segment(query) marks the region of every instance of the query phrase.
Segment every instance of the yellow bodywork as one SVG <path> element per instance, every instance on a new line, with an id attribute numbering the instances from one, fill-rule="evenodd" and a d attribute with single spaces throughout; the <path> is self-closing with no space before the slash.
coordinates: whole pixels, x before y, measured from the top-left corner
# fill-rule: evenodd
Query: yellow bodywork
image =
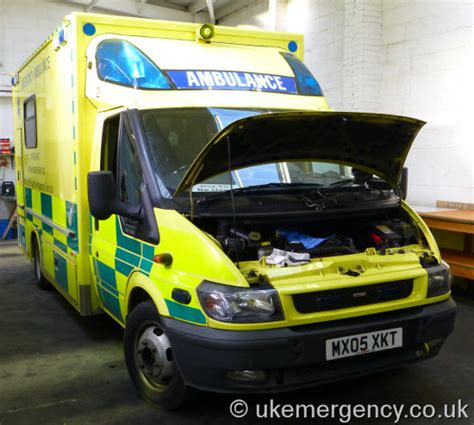
<path id="1" fill-rule="evenodd" d="M 136 90 L 98 80 L 94 56 L 98 42 L 108 38 L 126 38 L 145 50 L 157 49 L 151 59 L 164 69 L 188 69 L 191 63 L 194 69 L 224 70 L 228 69 L 291 76 L 291 69 L 280 59 L 279 52 L 287 51 L 289 42 L 296 43 L 295 56 L 303 60 L 303 39 L 301 35 L 217 27 L 215 36 L 209 44 L 196 39 L 199 24 L 164 22 L 122 17 L 76 13 L 66 17 L 61 25 L 18 70 L 13 91 L 19 223 L 19 244 L 29 258 L 34 237 L 40 245 L 43 273 L 82 315 L 88 315 L 104 310 L 123 326 L 129 313 L 130 301 L 138 289 L 154 300 L 160 314 L 199 325 L 225 329 L 264 329 L 321 322 L 413 307 L 447 299 L 450 295 L 427 299 L 427 273 L 420 265 L 418 256 L 427 251 L 439 259 L 439 251 L 429 230 L 417 214 L 404 203 L 404 208 L 424 234 L 429 246 L 415 245 L 405 248 L 405 252 L 392 255 L 371 252 L 312 260 L 308 265 L 285 268 L 275 268 L 256 262 L 241 263 L 240 269 L 228 258 L 214 240 L 177 211 L 154 208 L 160 234 L 160 243 L 156 246 L 125 235 L 117 216 L 95 223 L 89 212 L 87 196 L 87 173 L 100 169 L 102 126 L 105 119 L 129 108 L 214 107 L 266 108 L 303 111 L 330 110 L 323 96 L 306 96 L 264 92 L 209 90 L 168 91 Z M 218 322 L 206 316 L 197 299 L 196 288 L 203 280 L 248 288 L 246 274 L 251 270 L 266 276 L 280 294 L 285 319 L 279 322 L 238 324 Z M 344 286 L 356 286 L 410 278 L 414 279 L 414 290 L 410 296 L 401 300 L 312 314 L 299 314 L 294 307 L 290 295 Z M 37 148 L 24 148 L 24 101 L 36 96 Z M 172 300 L 172 288 L 185 289 L 193 295 L 190 304 L 184 305 Z M 169 267 L 153 262 L 153 255 L 166 252 L 173 255 L 173 264 Z M 345 276 L 342 271 L 360 266 L 365 272 L 357 278 Z M 94 33 L 85 30 L 86 25 L 93 25 Z"/>

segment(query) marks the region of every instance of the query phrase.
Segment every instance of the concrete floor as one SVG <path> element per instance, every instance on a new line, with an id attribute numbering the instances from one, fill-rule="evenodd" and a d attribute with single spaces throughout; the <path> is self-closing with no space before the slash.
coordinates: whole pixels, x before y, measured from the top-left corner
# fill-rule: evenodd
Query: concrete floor
<path id="1" fill-rule="evenodd" d="M 83 318 L 55 291 L 38 291 L 34 285 L 31 265 L 22 257 L 14 243 L 1 243 L 0 248 L 0 425 L 19 424 L 102 424 L 193 424 L 204 423 L 208 425 L 227 423 L 245 424 L 257 421 L 253 406 L 274 398 L 276 403 L 352 403 L 382 403 L 431 404 L 439 408 L 445 403 L 455 403 L 459 400 L 474 406 L 474 297 L 465 295 L 456 297 L 459 309 L 455 332 L 448 340 L 441 354 L 430 361 L 410 366 L 404 369 L 313 389 L 275 396 L 228 396 L 202 393 L 196 403 L 179 412 L 164 412 L 146 405 L 138 398 L 128 377 L 122 354 L 122 329 L 105 315 Z M 236 398 L 243 398 L 249 402 L 251 411 L 246 419 L 233 419 L 228 412 L 229 404 Z M 445 423 L 474 424 L 474 407 L 470 407 L 467 411 L 471 418 L 458 421 L 434 419 L 402 419 L 402 424 Z M 313 423 L 341 423 L 337 420 L 312 419 Z M 359 420 L 359 423 L 382 423 L 382 420 Z M 288 424 L 297 420 L 281 420 Z M 394 423 L 390 420 L 383 423 Z"/>

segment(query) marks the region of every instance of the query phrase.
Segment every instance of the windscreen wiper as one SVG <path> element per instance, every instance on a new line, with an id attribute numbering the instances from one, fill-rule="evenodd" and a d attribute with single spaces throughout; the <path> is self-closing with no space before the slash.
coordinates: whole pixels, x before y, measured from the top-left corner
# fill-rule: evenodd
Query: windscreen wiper
<path id="1" fill-rule="evenodd" d="M 330 188 L 345 186 L 349 184 L 354 183 L 354 179 L 352 178 L 348 178 L 350 179 L 345 179 L 337 181 L 332 183 L 325 187 L 332 187 Z"/>
<path id="2" fill-rule="evenodd" d="M 323 186 L 323 185 L 316 183 L 276 183 L 272 182 L 274 183 L 270 183 L 245 187 L 240 187 L 233 189 L 234 194 L 243 194 L 256 192 L 270 190 L 272 191 L 276 189 L 301 188 L 319 188 Z M 197 204 L 203 203 L 224 198 L 231 195 L 231 190 L 226 190 L 226 191 L 211 195 L 203 197 L 197 200 Z"/>
<path id="3" fill-rule="evenodd" d="M 305 183 L 301 182 L 289 183 L 277 183 L 273 182 L 271 183 L 263 184 L 244 187 L 238 188 L 233 189 L 235 193 L 245 193 L 259 191 L 268 189 L 289 188 L 303 188 L 322 187 L 323 185 L 316 183 Z"/>

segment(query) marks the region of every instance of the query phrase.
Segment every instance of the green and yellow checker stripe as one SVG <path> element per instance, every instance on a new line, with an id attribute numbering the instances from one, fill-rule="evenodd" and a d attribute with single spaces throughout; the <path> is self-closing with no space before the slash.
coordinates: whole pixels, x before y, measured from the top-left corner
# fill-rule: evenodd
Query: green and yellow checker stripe
<path id="1" fill-rule="evenodd" d="M 43 266 L 44 270 L 65 293 L 75 301 L 77 301 L 76 270 L 75 258 L 77 257 L 79 246 L 77 207 L 75 203 L 63 200 L 50 194 L 25 186 L 25 225 L 33 228 L 38 232 L 40 248 L 42 252 Z M 22 238 L 26 237 L 26 231 L 22 229 Z M 26 239 L 19 244 L 26 243 Z"/>
<path id="2" fill-rule="evenodd" d="M 154 265 L 155 246 L 129 236 L 123 233 L 119 218 L 115 216 L 106 221 L 101 221 L 101 230 L 110 237 L 109 244 L 112 249 L 112 255 L 106 256 L 102 255 L 100 259 L 94 258 L 93 263 L 98 282 L 98 290 L 103 306 L 115 319 L 123 324 L 126 312 L 124 302 L 126 288 L 131 273 L 137 271 L 149 277 Z M 206 319 L 204 315 L 199 309 L 178 303 L 170 299 L 164 299 L 171 316 L 178 319 L 200 324 L 206 324 Z M 90 238 L 90 252 L 92 252 L 92 238 Z M 94 221 L 91 217 L 91 229 Z"/>

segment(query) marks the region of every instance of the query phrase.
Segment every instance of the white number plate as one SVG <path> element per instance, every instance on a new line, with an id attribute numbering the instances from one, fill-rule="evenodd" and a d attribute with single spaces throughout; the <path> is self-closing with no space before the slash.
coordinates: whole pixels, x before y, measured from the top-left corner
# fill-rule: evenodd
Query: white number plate
<path id="1" fill-rule="evenodd" d="M 401 347 L 403 344 L 403 328 L 395 328 L 373 332 L 348 336 L 326 340 L 326 360 L 331 360 L 385 350 Z"/>

